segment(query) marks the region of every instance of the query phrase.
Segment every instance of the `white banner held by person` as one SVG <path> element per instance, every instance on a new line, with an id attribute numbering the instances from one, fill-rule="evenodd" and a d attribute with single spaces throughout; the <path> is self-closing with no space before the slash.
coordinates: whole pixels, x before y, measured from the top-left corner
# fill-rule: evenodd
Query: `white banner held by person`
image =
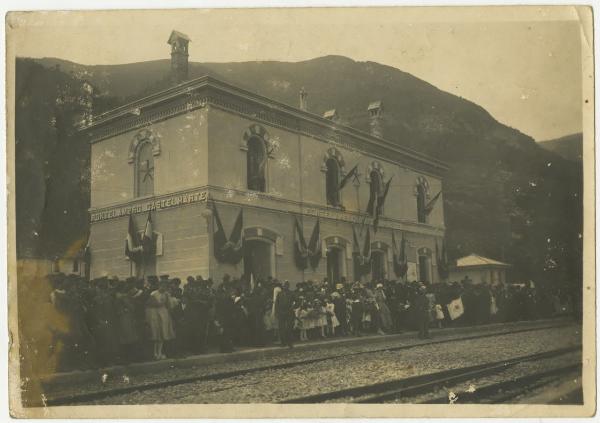
<path id="1" fill-rule="evenodd" d="M 464 314 L 464 308 L 463 304 L 462 299 L 460 296 L 459 298 L 452 301 L 447 305 L 448 312 L 451 320 L 454 320 L 458 318 L 462 315 Z"/>

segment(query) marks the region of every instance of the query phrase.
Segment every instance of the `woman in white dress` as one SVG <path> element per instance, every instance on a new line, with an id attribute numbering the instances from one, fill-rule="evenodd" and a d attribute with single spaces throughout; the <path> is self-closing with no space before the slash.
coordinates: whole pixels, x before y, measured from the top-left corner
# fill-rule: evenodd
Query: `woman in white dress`
<path id="1" fill-rule="evenodd" d="M 158 289 L 152 292 L 149 297 L 146 306 L 146 319 L 150 332 L 150 339 L 153 343 L 154 350 L 153 355 L 156 360 L 165 359 L 166 357 L 162 351 L 164 342 L 175 338 L 175 333 L 169 309 L 173 304 L 173 300 L 168 292 L 169 280 L 162 280 Z"/>

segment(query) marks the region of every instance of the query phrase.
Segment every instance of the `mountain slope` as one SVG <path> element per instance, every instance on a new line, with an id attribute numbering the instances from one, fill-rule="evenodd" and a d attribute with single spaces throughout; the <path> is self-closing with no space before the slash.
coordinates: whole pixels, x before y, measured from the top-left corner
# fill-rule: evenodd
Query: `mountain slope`
<path id="1" fill-rule="evenodd" d="M 557 139 L 541 141 L 539 144 L 542 148 L 555 153 L 568 160 L 582 162 L 583 146 L 583 133 L 577 133 L 562 137 Z"/>
<path id="2" fill-rule="evenodd" d="M 445 160 L 451 166 L 444 180 L 444 195 L 449 256 L 454 258 L 474 252 L 514 263 L 515 279 L 532 278 L 548 280 L 578 279 L 581 272 L 580 241 L 578 235 L 581 231 L 581 170 L 580 166 L 542 148 L 530 137 L 499 123 L 486 111 L 478 105 L 440 90 L 432 85 L 398 69 L 371 62 L 357 62 L 341 56 L 328 56 L 301 62 L 190 63 L 190 79 L 209 74 L 265 96 L 293 105 L 298 105 L 298 92 L 302 86 L 309 92 L 308 107 L 312 112 L 320 114 L 335 107 L 343 122 L 362 130 L 368 129 L 367 105 L 373 100 L 382 100 L 384 107 L 384 134 L 389 140 Z M 48 72 L 62 72 L 78 80 L 87 79 L 103 94 L 104 104 L 114 104 L 108 98 L 115 97 L 121 103 L 168 86 L 169 60 L 110 66 L 84 66 L 56 59 L 41 59 L 34 62 L 44 65 Z M 97 105 L 95 112 L 103 111 L 103 106 Z"/>

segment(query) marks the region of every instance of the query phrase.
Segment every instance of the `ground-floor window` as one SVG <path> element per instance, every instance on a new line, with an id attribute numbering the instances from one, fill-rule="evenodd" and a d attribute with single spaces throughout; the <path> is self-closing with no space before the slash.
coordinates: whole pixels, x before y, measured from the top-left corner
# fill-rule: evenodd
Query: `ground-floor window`
<path id="1" fill-rule="evenodd" d="M 274 270 L 274 263 L 273 244 L 265 240 L 246 240 L 244 243 L 244 274 L 248 275 L 252 274 L 255 280 L 266 280 L 270 276 L 275 277 Z"/>

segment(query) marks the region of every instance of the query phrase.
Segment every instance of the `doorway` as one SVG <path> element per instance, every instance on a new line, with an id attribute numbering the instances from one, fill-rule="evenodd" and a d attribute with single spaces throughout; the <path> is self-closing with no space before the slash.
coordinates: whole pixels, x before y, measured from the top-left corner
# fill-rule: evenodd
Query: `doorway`
<path id="1" fill-rule="evenodd" d="M 419 265 L 419 280 L 422 282 L 431 282 L 430 267 L 430 258 L 427 256 L 420 256 L 418 257 Z"/>
<path id="2" fill-rule="evenodd" d="M 342 249 L 334 247 L 329 247 L 327 251 L 327 276 L 329 281 L 332 286 L 340 282 L 342 274 L 342 267 L 343 253 Z"/>
<path id="3" fill-rule="evenodd" d="M 244 273 L 248 276 L 252 274 L 255 280 L 265 281 L 270 276 L 275 277 L 273 270 L 273 245 L 267 241 L 259 240 L 245 240 L 244 245 Z"/>
<path id="4" fill-rule="evenodd" d="M 386 270 L 385 266 L 386 264 L 385 257 L 385 253 L 382 251 L 372 251 L 371 262 L 371 268 L 372 280 L 376 281 L 380 281 L 386 278 Z"/>

